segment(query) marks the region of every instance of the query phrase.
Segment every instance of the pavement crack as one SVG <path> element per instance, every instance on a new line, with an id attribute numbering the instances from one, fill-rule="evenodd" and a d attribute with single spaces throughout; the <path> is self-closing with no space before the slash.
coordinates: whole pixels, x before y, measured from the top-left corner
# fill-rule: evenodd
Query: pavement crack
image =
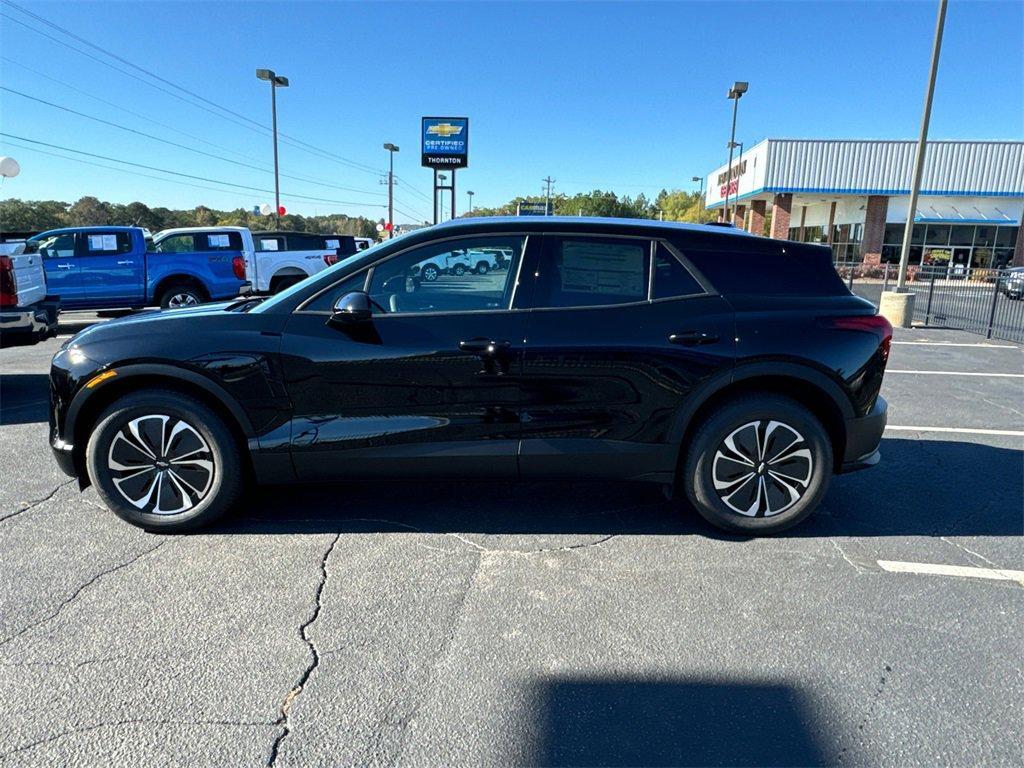
<path id="1" fill-rule="evenodd" d="M 47 495 L 38 499 L 23 503 L 18 509 L 5 515 L 0 518 L 0 522 L 11 519 L 40 505 L 50 500 L 64 487 L 74 482 L 74 477 L 59 484 Z"/>
<path id="2" fill-rule="evenodd" d="M 62 601 L 57 608 L 45 616 L 27 625 L 13 634 L 0 641 L 0 648 L 5 645 L 32 630 L 56 618 L 70 605 L 76 601 L 83 592 L 103 578 L 109 575 L 129 567 L 142 558 L 154 552 L 172 540 L 166 538 L 155 546 L 136 555 L 126 561 L 119 563 L 104 570 L 95 575 L 75 589 L 73 593 Z"/>
<path id="3" fill-rule="evenodd" d="M 867 573 L 869 571 L 849 557 L 839 544 L 834 538 L 830 538 L 829 540 L 834 549 L 838 552 L 845 562 L 846 562 L 859 574 Z"/>
<path id="4" fill-rule="evenodd" d="M 969 556 L 969 558 L 975 558 L 998 570 L 1004 570 L 997 564 L 991 560 L 977 552 L 945 536 L 940 536 L 939 539 L 957 548 Z"/>
<path id="5" fill-rule="evenodd" d="M 337 533 L 320 559 L 320 577 L 315 590 L 313 610 L 308 618 L 299 628 L 299 635 L 310 651 L 311 659 L 293 687 L 283 699 L 279 711 L 279 716 L 273 724 L 282 727 L 272 745 L 267 766 L 275 766 L 283 741 L 290 735 L 292 729 L 290 715 L 291 708 L 300 695 L 313 672 L 320 664 L 320 654 L 315 644 L 309 636 L 309 629 L 317 620 L 322 609 L 322 597 L 328 576 L 328 561 L 342 534 Z"/>

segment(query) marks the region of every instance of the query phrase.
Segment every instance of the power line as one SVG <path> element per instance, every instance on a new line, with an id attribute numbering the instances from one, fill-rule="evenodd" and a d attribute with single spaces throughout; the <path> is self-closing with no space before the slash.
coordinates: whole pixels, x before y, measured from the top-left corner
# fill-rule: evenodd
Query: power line
<path id="1" fill-rule="evenodd" d="M 218 184 L 248 191 L 253 191 L 265 193 L 273 192 L 273 190 L 258 188 L 180 172 L 120 159 L 36 140 L 0 131 L 0 136 L 54 149 L 144 169 L 195 180 Z M 291 193 L 281 193 L 290 198 L 344 205 L 351 205 L 367 207 L 386 207 L 382 204 L 329 199 Z"/>
<path id="2" fill-rule="evenodd" d="M 16 4 L 10 0 L 0 0 L 7 5 L 36 20 L 98 51 L 186 94 L 204 103 L 198 104 L 162 87 L 67 43 L 6 14 L 0 15 L 28 29 L 110 68 L 193 106 L 246 128 L 269 133 L 271 129 L 255 120 L 220 105 L 180 85 L 155 74 L 144 68 L 85 39 L 57 24 Z M 309 153 L 367 173 L 377 174 L 381 171 L 368 165 L 350 159 L 285 134 L 278 132 L 282 141 Z M 214 111 L 204 104 L 215 107 L 222 112 Z"/>

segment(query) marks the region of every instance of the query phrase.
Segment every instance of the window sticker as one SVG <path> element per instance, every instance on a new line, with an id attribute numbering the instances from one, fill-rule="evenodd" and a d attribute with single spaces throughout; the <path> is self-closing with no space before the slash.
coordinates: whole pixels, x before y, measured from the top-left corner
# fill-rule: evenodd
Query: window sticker
<path id="1" fill-rule="evenodd" d="M 261 239 L 261 250 L 266 251 L 279 251 L 279 245 L 277 240 L 272 238 L 268 238 L 266 239 Z"/>
<path id="2" fill-rule="evenodd" d="M 340 240 L 336 239 L 326 239 L 325 243 L 325 247 L 329 249 L 336 249 L 340 247 Z"/>
<path id="3" fill-rule="evenodd" d="M 229 239 L 229 235 L 225 234 L 211 234 L 207 236 L 209 248 L 226 248 L 230 247 Z"/>
<path id="4" fill-rule="evenodd" d="M 639 246 L 588 242 L 568 241 L 563 244 L 561 277 L 563 290 L 585 293 L 610 294 L 643 298 L 646 294 L 644 275 L 644 248 Z"/>
<path id="5" fill-rule="evenodd" d="M 91 251 L 117 251 L 116 235 L 112 234 L 104 234 L 100 235 L 88 235 L 88 249 Z"/>

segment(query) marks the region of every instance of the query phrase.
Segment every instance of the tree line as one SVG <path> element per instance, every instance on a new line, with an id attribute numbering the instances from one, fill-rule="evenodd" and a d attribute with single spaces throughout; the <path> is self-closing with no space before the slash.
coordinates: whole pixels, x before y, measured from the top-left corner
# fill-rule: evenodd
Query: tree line
<path id="1" fill-rule="evenodd" d="M 594 190 L 590 192 L 572 195 L 560 194 L 552 196 L 553 215 L 662 219 L 669 221 L 704 223 L 715 220 L 717 213 L 705 210 L 700 193 L 695 191 L 671 190 L 663 189 L 652 201 L 642 193 L 634 197 L 616 195 L 613 191 Z M 519 204 L 525 202 L 544 204 L 544 196 L 520 196 L 501 206 L 490 208 L 476 208 L 469 216 L 488 216 L 515 215 Z"/>
<path id="2" fill-rule="evenodd" d="M 180 227 L 243 226 L 255 231 L 264 231 L 272 229 L 327 234 L 352 234 L 357 236 L 377 238 L 376 221 L 361 216 L 353 217 L 342 214 L 330 214 L 319 216 L 304 216 L 293 214 L 282 215 L 279 228 L 273 218 L 240 208 L 228 211 L 219 210 L 200 205 L 190 210 L 177 210 L 164 207 L 150 207 L 140 201 L 126 204 L 105 202 L 91 196 L 85 196 L 73 203 L 58 201 L 32 201 L 16 199 L 0 200 L 0 232 L 43 231 L 62 227 L 118 225 L 139 226 L 155 233 L 164 229 Z"/>

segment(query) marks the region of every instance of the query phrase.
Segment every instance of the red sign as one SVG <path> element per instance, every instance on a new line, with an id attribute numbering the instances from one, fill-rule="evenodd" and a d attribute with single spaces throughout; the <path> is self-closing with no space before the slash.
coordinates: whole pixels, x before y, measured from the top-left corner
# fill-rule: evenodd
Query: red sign
<path id="1" fill-rule="evenodd" d="M 723 184 L 720 188 L 720 195 L 723 199 L 726 195 L 726 194 L 733 195 L 738 192 L 739 179 L 734 179 L 727 185 Z"/>

